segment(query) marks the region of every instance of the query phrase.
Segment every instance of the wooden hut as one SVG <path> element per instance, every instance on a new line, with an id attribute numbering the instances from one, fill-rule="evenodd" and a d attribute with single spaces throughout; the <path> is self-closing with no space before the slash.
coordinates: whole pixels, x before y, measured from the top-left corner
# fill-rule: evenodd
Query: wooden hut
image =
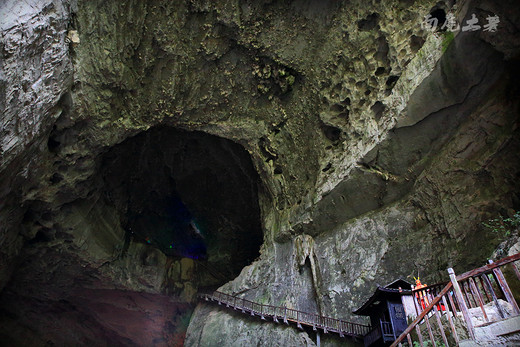
<path id="1" fill-rule="evenodd" d="M 383 287 L 378 286 L 374 293 L 360 308 L 353 312 L 355 314 L 370 317 L 371 323 L 373 330 L 364 336 L 364 341 L 365 347 L 372 346 L 384 346 L 389 345 L 408 327 L 407 316 L 414 316 L 416 312 L 408 312 L 413 308 L 412 293 L 412 284 L 402 279 L 399 279 Z"/>

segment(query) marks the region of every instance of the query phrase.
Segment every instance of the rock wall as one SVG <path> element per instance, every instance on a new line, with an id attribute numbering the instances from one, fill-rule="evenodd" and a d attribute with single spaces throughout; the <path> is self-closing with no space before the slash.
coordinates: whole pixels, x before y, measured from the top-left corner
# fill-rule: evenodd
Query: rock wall
<path id="1" fill-rule="evenodd" d="M 0 255 L 2 265 L 0 269 L 0 288 L 4 285 L 11 272 L 10 263 L 17 254 L 22 244 L 17 228 L 24 211 L 20 192 L 30 186 L 33 172 L 37 170 L 40 147 L 58 117 L 70 109 L 70 96 L 67 92 L 72 83 L 72 65 L 69 56 L 69 47 L 66 35 L 70 17 L 71 5 L 61 1 L 33 1 L 27 2 L 7 1 L 2 3 L 0 21 L 2 55 L 0 77 L 0 107 L 2 111 L 0 141 L 0 173 L 1 183 L 0 215 L 3 221 L 0 230 L 2 237 Z"/>
<path id="2" fill-rule="evenodd" d="M 395 117 L 392 130 L 370 151 L 358 159 L 357 166 L 338 184 L 303 214 L 299 222 L 292 224 L 293 231 L 313 235 L 319 274 L 312 276 L 301 271 L 295 257 L 295 238 L 280 233 L 272 248 L 264 251 L 260 260 L 244 270 L 238 278 L 220 289 L 231 294 L 239 293 L 248 299 L 322 313 L 326 315 L 353 319 L 351 312 L 367 298 L 376 285 L 383 285 L 399 277 L 410 280 L 419 273 L 429 283 L 447 279 L 445 269 L 450 266 L 460 271 L 482 264 L 498 244 L 500 237 L 484 229 L 479 223 L 498 213 L 511 214 L 518 205 L 518 103 L 513 96 L 516 87 L 511 83 L 519 73 L 510 61 L 511 53 L 501 48 L 509 45 L 485 35 L 479 36 L 461 33 L 446 47 L 442 37 L 429 37 L 424 46 L 410 63 L 385 102 L 388 106 L 383 115 Z M 219 321 L 230 315 L 225 311 L 215 311 L 215 319 L 203 313 L 206 308 L 200 307 L 195 311 L 187 337 L 187 345 L 205 345 L 197 339 L 204 335 L 208 341 L 217 341 L 227 336 L 225 331 L 209 338 L 200 327 L 200 320 L 206 320 L 204 328 L 220 326 Z M 489 4 L 460 5 L 458 12 L 460 18 L 483 7 L 490 11 Z M 423 80 L 403 79 L 410 75 L 417 75 L 417 67 L 432 66 Z M 251 322 L 245 327 L 233 327 L 246 335 L 256 323 Z M 504 42 L 516 39 L 504 36 Z M 437 52 L 444 53 L 437 61 Z"/>
<path id="3" fill-rule="evenodd" d="M 104 322 L 82 332 L 84 341 L 171 344 L 182 335 L 180 320 L 166 320 L 144 340 L 138 331 L 127 335 L 115 321 L 97 317 L 98 301 L 84 305 L 71 299 L 78 289 L 86 298 L 102 290 L 116 290 L 105 295 L 164 295 L 176 284 L 186 285 L 189 265 L 139 243 L 128 243 L 121 209 L 104 197 L 102 169 L 105 155 L 125 140 L 156 126 L 203 132 L 234 141 L 247 150 L 259 178 L 258 197 L 264 241 L 260 257 L 220 289 L 256 301 L 347 319 L 377 285 L 420 273 L 428 282 L 440 279 L 449 265 L 460 271 L 482 263 L 502 240 L 499 235 L 487 232 L 479 223 L 500 213 L 505 215 L 520 207 L 517 78 L 519 5 L 514 1 L 348 1 L 169 1 L 141 2 L 36 0 L 24 2 L 8 1 L 1 5 L 2 69 L 0 76 L 1 115 L 0 200 L 0 288 L 3 313 L 16 311 L 8 302 L 22 303 L 21 297 L 30 296 L 54 308 L 64 296 L 59 318 L 69 311 Z M 289 345 L 313 345 L 315 337 L 283 327 L 260 323 L 201 304 L 193 313 L 185 345 L 269 345 L 279 340 Z M 461 24 L 475 13 L 482 22 L 495 13 L 500 18 L 498 32 L 431 33 L 420 26 L 422 18 L 435 9 L 453 13 Z M 28 327 L 16 315 L 3 318 L 2 334 L 16 342 Z M 177 305 L 180 318 L 191 309 L 184 306 L 194 292 L 192 288 L 164 299 Z M 36 343 L 74 341 L 74 337 L 41 336 L 48 326 L 33 327 Z M 37 294 L 29 284 L 31 275 L 43 289 Z M 54 275 L 64 279 L 64 283 L 49 285 Z M 146 303 L 139 301 L 137 312 L 146 312 Z M 336 345 L 339 341 L 323 339 L 323 344 Z M 142 316 L 134 321 L 151 322 Z"/>

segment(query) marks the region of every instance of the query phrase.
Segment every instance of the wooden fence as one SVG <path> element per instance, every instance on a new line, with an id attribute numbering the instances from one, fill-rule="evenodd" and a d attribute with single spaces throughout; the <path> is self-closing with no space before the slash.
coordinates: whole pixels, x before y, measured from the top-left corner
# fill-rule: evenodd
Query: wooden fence
<path id="1" fill-rule="evenodd" d="M 228 308 L 241 311 L 243 313 L 253 316 L 257 316 L 264 320 L 268 319 L 278 323 L 282 321 L 287 324 L 291 322 L 296 324 L 298 328 L 303 329 L 303 325 L 311 327 L 314 330 L 321 329 L 326 333 L 337 333 L 340 337 L 349 336 L 357 338 L 361 338 L 371 330 L 370 326 L 333 318 L 321 316 L 313 313 L 309 313 L 285 307 L 283 307 L 261 304 L 241 298 L 217 291 L 210 294 L 199 294 L 199 298 L 208 301 L 216 302 L 220 305 L 224 305 Z"/>
<path id="2" fill-rule="evenodd" d="M 424 346 L 425 340 L 421 332 L 420 326 L 425 326 L 431 344 L 442 343 L 447 347 L 449 343 L 444 324 L 447 324 L 449 329 L 456 344 L 460 342 L 454 320 L 461 314 L 470 338 L 474 340 L 474 329 L 469 310 L 474 307 L 479 309 L 486 324 L 492 321 L 484 306 L 490 303 L 495 306 L 500 319 L 506 318 L 506 311 L 499 299 L 506 301 L 511 305 L 513 316 L 520 315 L 520 310 L 507 283 L 501 270 L 505 265 L 510 264 L 520 282 L 520 272 L 513 262 L 520 259 L 519 253 L 481 267 L 456 276 L 452 268 L 448 269 L 450 282 L 423 287 L 412 291 L 418 316 L 410 325 L 394 342 L 391 347 L 404 344 L 413 345 L 411 333 L 415 331 L 420 346 Z M 433 323 L 438 327 L 434 334 Z"/>

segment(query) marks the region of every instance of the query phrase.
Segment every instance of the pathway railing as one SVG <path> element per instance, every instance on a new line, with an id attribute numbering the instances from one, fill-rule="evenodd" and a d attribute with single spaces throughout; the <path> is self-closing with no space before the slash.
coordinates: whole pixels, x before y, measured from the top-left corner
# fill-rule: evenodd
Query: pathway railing
<path id="1" fill-rule="evenodd" d="M 474 340 L 474 329 L 469 310 L 478 307 L 486 324 L 493 320 L 485 309 L 486 304 L 493 303 L 497 310 L 500 319 L 507 318 L 506 310 L 498 299 L 503 299 L 510 304 L 513 316 L 520 315 L 520 310 L 517 304 L 501 270 L 505 265 L 510 264 L 520 282 L 520 272 L 514 262 L 520 259 L 520 253 L 518 253 L 481 267 L 456 276 L 452 268 L 448 268 L 450 282 L 427 286 L 413 291 L 415 305 L 418 315 L 405 331 L 398 337 L 391 347 L 397 346 L 407 342 L 409 346 L 413 346 L 411 333 L 414 329 L 420 346 L 424 346 L 424 338 L 421 332 L 420 326 L 425 325 L 429 340 L 435 345 L 435 336 L 448 347 L 449 345 L 445 329 L 442 322 L 443 318 L 449 326 L 454 341 L 458 345 L 460 341 L 454 322 L 461 313 L 470 338 Z M 434 333 L 430 317 L 438 328 L 438 333 Z"/>
<path id="2" fill-rule="evenodd" d="M 224 305 L 228 308 L 232 308 L 246 314 L 260 317 L 263 321 L 268 319 L 278 323 L 281 321 L 287 324 L 291 322 L 297 324 L 295 325 L 302 330 L 304 325 L 314 328 L 313 330 L 321 329 L 326 333 L 337 333 L 341 337 L 348 336 L 361 338 L 371 330 L 370 326 L 333 318 L 321 316 L 317 314 L 305 312 L 289 308 L 262 304 L 217 291 L 210 294 L 199 294 L 199 298 L 208 301 L 216 302 L 220 305 Z"/>

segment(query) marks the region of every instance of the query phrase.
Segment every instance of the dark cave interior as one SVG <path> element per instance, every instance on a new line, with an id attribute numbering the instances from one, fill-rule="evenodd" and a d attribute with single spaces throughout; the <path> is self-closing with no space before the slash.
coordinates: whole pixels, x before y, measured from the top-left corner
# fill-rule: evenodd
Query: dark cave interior
<path id="1" fill-rule="evenodd" d="M 199 132 L 192 132 L 161 126 L 145 131 L 110 148 L 98 158 L 96 173 L 88 179 L 90 191 L 84 198 L 69 197 L 71 202 L 53 208 L 43 203 L 33 203 L 28 208 L 23 226 L 38 231 L 25 241 L 17 268 L 0 296 L 0 339 L 11 345 L 66 345 L 69 340 L 89 345 L 101 340 L 113 345 L 149 345 L 176 341 L 181 345 L 193 308 L 196 291 L 215 289 L 236 277 L 242 269 L 258 256 L 263 237 L 258 199 L 259 179 L 248 153 L 242 146 L 229 140 Z M 94 265 L 80 255 L 85 247 L 92 252 L 114 252 L 112 260 Z M 132 282 L 133 273 L 141 274 L 140 283 Z M 157 249 L 165 254 L 161 263 Z M 86 244 L 74 240 L 88 238 Z M 68 171 L 64 167 L 64 182 Z"/>
<path id="2" fill-rule="evenodd" d="M 299 331 L 263 314 L 270 305 L 346 320 L 379 284 L 420 273 L 427 284 L 445 280 L 447 266 L 459 273 L 481 265 L 483 260 L 518 249 L 519 233 L 487 226 L 487 220 L 501 223 L 518 215 L 520 204 L 519 68 L 520 46 L 518 0 L 492 1 L 423 1 L 407 0 L 358 2 L 322 0 L 258 1 L 142 1 L 6 1 L 0 7 L 2 70 L 0 74 L 0 274 L 0 346 L 84 346 L 315 345 L 357 344 L 361 339 L 340 339 L 307 326 Z M 215 290 L 261 304 L 260 315 L 237 308 L 205 304 L 197 294 Z"/>
<path id="3" fill-rule="evenodd" d="M 239 273 L 242 268 L 257 257 L 262 240 L 262 233 L 257 191 L 259 180 L 248 153 L 239 145 L 231 141 L 199 132 L 189 132 L 167 127 L 157 127 L 133 137 L 114 147 L 104 156 L 101 170 L 105 184 L 103 190 L 107 199 L 119 212 L 129 240 L 146 243 L 159 249 L 168 256 L 192 258 L 206 263 L 230 280 Z"/>

